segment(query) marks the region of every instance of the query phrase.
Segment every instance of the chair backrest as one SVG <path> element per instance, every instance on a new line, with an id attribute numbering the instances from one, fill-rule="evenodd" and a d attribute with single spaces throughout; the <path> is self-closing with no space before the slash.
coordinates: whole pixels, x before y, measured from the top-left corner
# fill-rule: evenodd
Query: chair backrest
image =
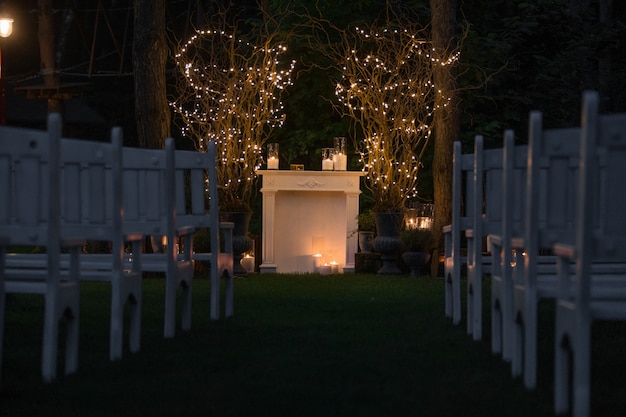
<path id="1" fill-rule="evenodd" d="M 503 238 L 503 246 L 505 259 L 510 254 L 511 248 L 511 239 L 522 236 L 525 222 L 525 205 L 527 173 L 528 149 L 528 145 L 515 145 L 515 136 L 513 130 L 506 130 L 504 136 L 504 141 L 502 167 L 502 216 L 501 234 Z"/>
<path id="2" fill-rule="evenodd" d="M 62 232 L 65 237 L 81 236 L 85 239 L 112 242 L 114 253 L 119 253 L 122 237 L 122 223 L 123 219 L 121 165 L 122 167 L 122 132 L 120 128 L 113 128 L 111 132 L 111 142 L 102 142 L 73 139 L 62 139 L 61 146 Z"/>
<path id="3" fill-rule="evenodd" d="M 578 184 L 577 217 L 586 221 L 577 221 L 576 236 L 576 245 L 585 263 L 589 265 L 589 260 L 600 261 L 616 261 L 625 262 L 626 256 L 626 113 L 610 115 L 599 115 L 599 98 L 597 92 L 587 91 L 583 96 L 582 133 L 580 137 L 580 183 Z"/>
<path id="4" fill-rule="evenodd" d="M 482 184 L 480 171 L 476 173 L 476 181 L 475 188 L 484 190 L 482 194 L 482 205 L 474 207 L 478 213 L 482 213 L 482 219 L 483 227 L 482 236 L 500 231 L 502 222 L 502 213 L 503 197 L 502 193 L 503 179 L 503 159 L 502 148 L 483 150 L 482 177 Z"/>
<path id="5" fill-rule="evenodd" d="M 155 236 L 167 236 L 168 242 L 174 242 L 176 231 L 176 197 L 174 185 L 174 143 L 172 138 L 167 138 L 164 149 L 152 149 L 124 147 L 122 153 L 123 166 L 122 171 L 124 218 L 124 229 L 129 232 Z"/>
<path id="6" fill-rule="evenodd" d="M 51 115 L 48 120 L 48 132 L 27 129 L 4 127 L 0 127 L 0 235 L 8 239 L 12 245 L 23 245 L 32 246 L 43 245 L 58 248 L 60 236 L 59 217 L 60 210 L 59 185 L 59 147 L 61 131 L 61 121 L 59 115 Z"/>
<path id="7" fill-rule="evenodd" d="M 574 236 L 575 206 L 575 197 L 577 190 L 577 176 L 579 161 L 579 143 L 580 129 L 576 128 L 546 130 L 542 130 L 542 116 L 540 112 L 531 112 L 529 120 L 529 142 L 526 202 L 525 243 L 528 254 L 538 254 L 541 249 L 550 248 L 557 242 L 568 242 L 573 243 Z"/>
<path id="8" fill-rule="evenodd" d="M 473 197 L 470 203 L 473 205 L 470 212 L 473 217 L 471 222 L 476 243 L 482 247 L 482 238 L 493 233 L 501 234 L 502 220 L 502 162 L 503 154 L 501 148 L 495 149 L 484 150 L 484 138 L 480 135 L 475 136 L 475 145 L 472 180 Z"/>
<path id="9" fill-rule="evenodd" d="M 4 127 L 0 128 L 0 237 L 7 239 L 11 245 L 45 246 L 47 255 L 46 294 L 51 295 L 56 294 L 56 288 L 61 278 L 58 272 L 60 268 L 61 231 L 60 222 L 60 146 L 62 123 L 60 114 L 50 114 L 48 118 L 48 131 L 44 132 Z"/>
<path id="10" fill-rule="evenodd" d="M 216 155 L 216 145 L 214 141 L 208 141 L 206 152 L 188 151 L 175 151 L 175 180 L 177 225 L 182 226 L 192 226 L 199 229 L 206 228 L 212 230 L 211 237 L 211 248 L 215 253 L 220 248 L 219 235 L 219 218 L 217 184 Z"/>
<path id="11" fill-rule="evenodd" d="M 470 225 L 473 218 L 473 207 L 472 203 L 474 194 L 472 177 L 473 178 L 474 154 L 462 154 L 461 141 L 456 141 L 453 146 L 453 188 L 452 217 L 452 227 L 458 230 L 453 234 L 457 235 L 463 230 L 467 229 Z"/>

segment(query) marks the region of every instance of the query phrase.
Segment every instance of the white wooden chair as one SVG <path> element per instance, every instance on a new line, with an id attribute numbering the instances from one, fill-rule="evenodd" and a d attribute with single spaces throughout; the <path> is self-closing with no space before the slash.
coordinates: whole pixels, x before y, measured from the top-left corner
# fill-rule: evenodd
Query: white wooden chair
<path id="1" fill-rule="evenodd" d="M 6 303 L 5 278 L 4 274 L 5 266 L 6 250 L 10 242 L 7 237 L 2 236 L 0 239 L 0 384 L 2 381 L 2 372 L 4 337 L 4 330 Z M 2 177 L 3 173 L 0 173 L 0 178 Z"/>
<path id="2" fill-rule="evenodd" d="M 40 294 L 44 296 L 44 324 L 42 346 L 42 378 L 46 383 L 56 378 L 59 323 L 62 318 L 66 318 L 65 374 L 76 372 L 78 365 L 79 322 L 80 307 L 79 257 L 83 242 L 79 240 L 62 239 L 61 224 L 60 140 L 61 136 L 61 120 L 58 114 L 48 116 L 48 132 L 2 127 L 0 133 L 0 240 L 4 243 L 0 248 L 3 259 L 8 245 L 43 246 L 46 250 L 44 266 L 25 264 L 19 272 L 0 268 L 0 314 L 5 315 L 6 299 L 3 293 L 17 293 Z M 62 273 L 61 262 L 61 246 L 69 248 L 70 260 L 68 269 Z M 3 344 L 3 332 L 0 332 L 0 354 Z"/>
<path id="3" fill-rule="evenodd" d="M 507 129 L 504 136 L 504 143 L 502 159 L 502 188 L 500 192 L 502 196 L 502 212 L 500 230 L 492 232 L 488 237 L 488 243 L 491 249 L 493 259 L 491 279 L 491 305 L 492 353 L 502 353 L 505 360 L 510 360 L 512 339 L 511 334 L 511 326 L 504 326 L 503 323 L 511 322 L 512 310 L 513 278 L 512 274 L 513 270 L 512 265 L 521 261 L 519 257 L 520 251 L 514 252 L 512 246 L 512 239 L 521 235 L 523 219 L 523 209 L 526 186 L 526 172 L 528 153 L 528 147 L 523 145 L 516 146 L 514 132 Z"/>
<path id="4" fill-rule="evenodd" d="M 111 130 L 111 143 L 71 139 L 62 139 L 62 216 L 62 234 L 79 235 L 89 240 L 101 242 L 110 245 L 110 254 L 99 255 L 82 254 L 80 265 L 80 280 L 105 281 L 111 283 L 110 338 L 110 360 L 116 360 L 123 356 L 124 314 L 125 305 L 129 305 L 129 351 L 136 352 L 140 349 L 142 290 L 141 251 L 142 235 L 135 232 L 130 233 L 124 222 L 122 171 L 123 159 L 122 149 L 123 141 L 121 128 L 117 127 Z M 132 262 L 128 263 L 125 256 L 126 244 L 132 255 Z"/>
<path id="5" fill-rule="evenodd" d="M 500 232 L 502 221 L 502 152 L 501 148 L 484 150 L 483 136 L 478 135 L 475 140 L 473 183 L 473 197 L 468 203 L 474 205 L 469 211 L 473 216 L 465 233 L 467 240 L 467 332 L 476 340 L 482 340 L 482 292 L 483 276 L 491 272 L 492 258 L 491 253 L 484 251 L 484 239 L 490 234 Z"/>
<path id="6" fill-rule="evenodd" d="M 141 251 L 142 235 L 130 232 L 124 227 L 122 193 L 122 130 L 114 127 L 111 132 L 111 143 L 74 139 L 61 139 L 61 236 L 80 236 L 87 240 L 110 246 L 110 253 L 100 254 L 82 254 L 80 262 L 80 280 L 111 282 L 110 343 L 109 353 L 111 361 L 121 359 L 123 351 L 124 313 L 125 305 L 129 305 L 129 351 L 136 352 L 140 349 L 141 329 L 142 276 L 141 269 Z M 37 254 L 8 254 L 7 265 L 17 275 L 25 264 L 45 266 L 45 257 Z M 61 267 L 66 270 L 70 265 L 66 254 L 61 254 Z M 133 256 L 126 256 L 125 251 L 127 244 Z"/>
<path id="7" fill-rule="evenodd" d="M 555 362 L 555 413 L 560 414 L 570 412 L 575 417 L 586 417 L 590 415 L 591 327 L 594 320 L 626 320 L 626 270 L 623 266 L 626 259 L 626 189 L 624 181 L 626 172 L 626 114 L 600 116 L 599 111 L 599 98 L 597 92 L 584 92 L 580 144 L 580 162 L 574 244 L 554 244 L 554 251 L 558 258 L 558 293 L 556 307 Z M 597 275 L 593 267 L 595 262 L 616 264 L 617 268 Z M 572 262 L 576 265 L 573 273 L 569 270 Z"/>
<path id="8" fill-rule="evenodd" d="M 174 337 L 176 328 L 176 304 L 178 287 L 182 289 L 181 300 L 181 329 L 188 330 L 191 326 L 191 295 L 193 272 L 192 253 L 194 228 L 177 225 L 175 174 L 175 154 L 174 139 L 167 138 L 164 150 L 155 149 L 123 148 L 124 227 L 130 231 L 165 239 L 165 252 L 142 253 L 141 266 L 142 271 L 165 273 L 165 294 L 164 337 L 169 338 Z"/>
<path id="9" fill-rule="evenodd" d="M 465 230 L 469 227 L 472 214 L 470 210 L 473 206 L 469 203 L 473 197 L 473 184 L 472 180 L 474 159 L 473 154 L 462 154 L 461 141 L 456 141 L 453 146 L 453 181 L 452 214 L 451 224 L 444 226 L 443 231 L 445 248 L 444 269 L 445 293 L 445 317 L 452 319 L 453 324 L 459 324 L 461 320 L 461 265 L 467 262 L 467 254 L 462 255 L 461 236 L 465 234 Z"/>
<path id="10" fill-rule="evenodd" d="M 208 266 L 211 285 L 211 320 L 217 320 L 220 316 L 220 278 L 225 278 L 225 317 L 233 316 L 234 303 L 232 231 L 234 227 L 232 223 L 219 221 L 216 163 L 216 146 L 214 141 L 208 141 L 206 152 L 186 151 L 179 150 L 175 152 L 176 181 L 176 203 L 177 225 L 193 227 L 196 231 L 207 229 L 210 235 L 211 253 L 201 253 L 196 250 L 192 252 L 192 259 L 196 262 L 202 262 Z"/>
<path id="11" fill-rule="evenodd" d="M 556 286 L 556 259 L 549 250 L 556 241 L 571 242 L 574 234 L 575 200 L 579 153 L 578 146 L 580 129 L 576 128 L 543 130 L 542 125 L 541 113 L 532 111 L 529 118 L 529 147 L 527 179 L 524 213 L 525 218 L 522 230 L 510 244 L 517 257 L 513 267 L 504 262 L 513 283 L 513 304 L 510 316 L 503 317 L 502 327 L 510 330 L 504 337 L 512 341 L 510 350 L 513 376 L 523 374 L 525 386 L 532 390 L 536 385 L 537 351 L 537 314 L 538 302 L 543 298 L 554 298 Z M 507 285 L 505 292 L 511 290 Z"/>

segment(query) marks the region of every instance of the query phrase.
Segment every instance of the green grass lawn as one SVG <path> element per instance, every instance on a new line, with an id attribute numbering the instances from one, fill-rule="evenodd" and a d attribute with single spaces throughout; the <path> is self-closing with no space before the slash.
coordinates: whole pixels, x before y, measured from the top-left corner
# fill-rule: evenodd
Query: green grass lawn
<path id="1" fill-rule="evenodd" d="M 520 380 L 511 379 L 509 366 L 490 353 L 488 316 L 485 312 L 485 341 L 475 343 L 465 333 L 465 326 L 453 326 L 443 315 L 443 281 L 429 278 L 414 279 L 407 276 L 345 275 L 335 276 L 267 274 L 236 280 L 235 317 L 227 321 L 210 322 L 208 280 L 198 278 L 194 283 L 194 319 L 190 332 L 178 332 L 174 339 L 162 339 L 163 281 L 157 278 L 145 279 L 141 353 L 126 353 L 121 361 L 108 362 L 108 324 L 109 290 L 106 284 L 84 283 L 82 288 L 80 365 L 77 375 L 61 376 L 49 385 L 40 381 L 41 297 L 12 295 L 8 300 L 0 408 L 0 416 L 409 416 L 552 416 L 552 306 L 548 301 L 541 304 L 539 388 L 534 392 L 525 391 Z M 626 416 L 625 325 L 605 322 L 595 328 L 594 351 L 593 416 Z"/>

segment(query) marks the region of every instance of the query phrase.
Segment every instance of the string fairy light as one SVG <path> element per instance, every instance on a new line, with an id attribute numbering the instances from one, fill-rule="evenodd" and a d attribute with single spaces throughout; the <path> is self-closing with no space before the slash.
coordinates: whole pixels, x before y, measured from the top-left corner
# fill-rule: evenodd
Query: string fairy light
<path id="1" fill-rule="evenodd" d="M 344 48 L 338 51 L 343 54 L 342 74 L 335 87 L 335 94 L 344 111 L 362 130 L 363 138 L 357 145 L 367 184 L 378 204 L 386 205 L 390 208 L 400 208 L 406 200 L 417 196 L 417 181 L 421 155 L 432 133 L 430 125 L 434 112 L 442 106 L 448 105 L 449 99 L 444 97 L 431 79 L 434 66 L 454 65 L 459 59 L 458 51 L 444 58 L 440 57 L 425 37 L 419 36 L 421 32 L 407 28 L 401 29 L 383 28 L 377 29 L 356 27 L 353 32 L 344 32 Z"/>
<path id="2" fill-rule="evenodd" d="M 281 44 L 272 45 L 270 36 L 258 45 L 234 35 L 236 28 L 230 28 L 223 22 L 224 29 L 213 29 L 197 30 L 179 49 L 175 56 L 178 73 L 176 89 L 177 97 L 169 103 L 182 121 L 181 134 L 192 139 L 201 152 L 207 141 L 212 139 L 217 144 L 220 204 L 224 206 L 247 206 L 256 174 L 261 165 L 263 146 L 274 128 L 282 127 L 285 119 L 284 108 L 281 98 L 287 87 L 292 85 L 291 77 L 295 66 L 295 61 L 283 63 L 287 47 Z"/>

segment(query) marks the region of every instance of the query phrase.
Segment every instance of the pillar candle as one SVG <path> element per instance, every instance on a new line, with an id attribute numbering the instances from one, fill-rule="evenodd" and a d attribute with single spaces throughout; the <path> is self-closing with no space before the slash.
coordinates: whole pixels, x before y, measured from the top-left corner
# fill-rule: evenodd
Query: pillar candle
<path id="1" fill-rule="evenodd" d="M 343 154 L 336 154 L 333 156 L 334 162 L 334 170 L 339 171 L 343 171 L 347 170 L 347 155 Z"/>
<path id="2" fill-rule="evenodd" d="M 248 273 L 254 272 L 255 264 L 255 258 L 249 255 L 247 255 L 241 259 L 241 265 Z"/>
<path id="3" fill-rule="evenodd" d="M 279 161 L 278 159 L 274 157 L 270 157 L 267 162 L 267 165 L 268 169 L 278 169 L 279 167 Z"/>
<path id="4" fill-rule="evenodd" d="M 331 266 L 329 265 L 323 265 L 318 268 L 318 272 L 322 275 L 326 275 L 330 274 L 331 270 Z"/>
<path id="5" fill-rule="evenodd" d="M 333 160 L 329 159 L 323 159 L 322 162 L 322 170 L 333 170 L 334 166 Z"/>

